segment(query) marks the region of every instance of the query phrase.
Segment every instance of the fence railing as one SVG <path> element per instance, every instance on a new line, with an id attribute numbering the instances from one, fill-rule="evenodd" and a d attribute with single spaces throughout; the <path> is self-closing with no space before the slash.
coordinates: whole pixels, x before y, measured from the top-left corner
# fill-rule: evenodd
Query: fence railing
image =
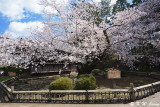
<path id="1" fill-rule="evenodd" d="M 150 84 L 137 87 L 134 88 L 134 93 L 136 101 L 138 99 L 140 99 L 146 97 L 160 91 L 160 81 L 158 82 L 157 82 Z"/>
<path id="2" fill-rule="evenodd" d="M 6 85 L 15 81 L 18 77 L 13 77 L 4 81 L 1 82 L 5 84 L 6 84 Z"/>
<path id="3" fill-rule="evenodd" d="M 13 91 L 13 101 L 18 102 L 48 102 L 65 103 L 115 103 L 122 102 L 120 103 L 126 102 L 130 100 L 130 95 L 128 89 L 115 89 L 113 90 L 65 90 L 67 91 L 63 90 L 47 91 Z"/>
<path id="4" fill-rule="evenodd" d="M 155 93 L 160 91 L 160 81 L 158 82 L 157 82 L 150 84 L 137 87 L 134 87 L 133 83 L 132 85 L 131 83 L 130 89 L 114 89 L 96 90 L 52 90 L 34 91 L 14 91 L 14 87 L 11 87 L 11 89 L 7 89 L 11 97 L 10 96 L 12 102 L 42 102 L 61 103 L 126 103 L 128 102 L 137 100 L 151 95 Z M 1 84 L 0 87 L 1 89 Z M 6 88 L 8 88 L 7 86 Z"/>
<path id="5" fill-rule="evenodd" d="M 11 100 L 12 98 L 11 89 L 6 85 L 2 82 L 0 82 L 0 101 L 3 102 L 7 102 Z"/>

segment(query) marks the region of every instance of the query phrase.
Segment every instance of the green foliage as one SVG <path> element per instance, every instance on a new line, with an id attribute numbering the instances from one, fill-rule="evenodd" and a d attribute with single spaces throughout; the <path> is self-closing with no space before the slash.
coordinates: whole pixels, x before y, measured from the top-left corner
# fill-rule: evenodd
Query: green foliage
<path id="1" fill-rule="evenodd" d="M 144 55 L 145 53 L 149 53 L 151 51 L 155 52 L 156 51 L 157 51 L 155 47 L 154 48 L 152 44 L 143 44 L 137 47 L 133 47 L 135 48 L 131 49 L 130 53 L 133 55 L 137 55 L 136 54 L 140 55 Z"/>
<path id="2" fill-rule="evenodd" d="M 90 72 L 94 75 L 98 75 L 98 73 L 104 72 L 102 70 L 98 69 L 94 69 Z"/>
<path id="3" fill-rule="evenodd" d="M 111 68 L 105 68 L 104 71 L 107 71 Z"/>
<path id="4" fill-rule="evenodd" d="M 62 77 L 58 79 L 57 79 L 50 84 L 49 87 L 50 90 L 69 90 L 73 89 L 73 84 L 72 79 L 71 79 L 67 77 Z"/>
<path id="5" fill-rule="evenodd" d="M 21 67 L 17 67 L 5 66 L 1 66 L 0 69 L 1 70 L 5 71 L 4 72 L 4 76 L 8 76 L 9 75 L 8 72 L 15 72 L 17 74 L 21 74 L 19 73 L 25 69 Z"/>
<path id="6" fill-rule="evenodd" d="M 110 22 L 107 18 L 110 14 L 111 7 L 109 6 L 110 2 L 110 0 L 101 0 L 101 4 L 100 2 L 101 9 L 96 12 L 98 14 L 95 14 L 95 18 L 96 16 L 95 21 L 95 23 L 98 27 L 102 21 L 105 20 L 105 23 L 109 23 Z"/>
<path id="7" fill-rule="evenodd" d="M 144 58 L 139 58 L 137 62 L 134 62 L 135 71 L 144 72 L 146 72 L 153 71 L 152 66 L 151 64 L 150 66 L 149 59 L 146 57 L 142 57 Z"/>
<path id="8" fill-rule="evenodd" d="M 88 74 L 92 72 L 91 71 L 93 68 L 94 70 L 95 64 L 96 61 L 91 61 L 93 62 L 88 62 L 84 64 L 79 65 L 82 67 L 77 67 L 79 74 L 83 74 L 88 73 Z"/>
<path id="9" fill-rule="evenodd" d="M 9 79 L 13 77 L 9 77 L 5 76 L 4 77 L 0 77 L 0 81 L 4 81 Z"/>
<path id="10" fill-rule="evenodd" d="M 117 0 L 115 5 L 113 7 L 113 12 L 114 14 L 118 12 L 122 11 L 126 8 L 130 7 L 130 4 L 126 1 L 128 0 Z"/>
<path id="11" fill-rule="evenodd" d="M 76 82 L 76 86 L 75 89 L 80 90 L 91 90 L 96 88 L 96 78 L 92 75 L 86 74 L 82 74 L 84 75 L 80 75 Z"/>
<path id="12" fill-rule="evenodd" d="M 147 0 L 133 0 L 133 4 L 131 5 L 135 6 L 142 3 L 146 1 Z"/>
<path id="13" fill-rule="evenodd" d="M 91 76 L 88 74 L 81 74 L 83 75 L 79 75 L 78 78 L 89 78 Z"/>
<path id="14" fill-rule="evenodd" d="M 24 68 L 20 67 L 16 67 L 6 66 L 2 66 L 1 68 L 0 66 L 0 70 L 2 70 L 10 72 L 14 72 L 22 70 L 24 70 Z"/>

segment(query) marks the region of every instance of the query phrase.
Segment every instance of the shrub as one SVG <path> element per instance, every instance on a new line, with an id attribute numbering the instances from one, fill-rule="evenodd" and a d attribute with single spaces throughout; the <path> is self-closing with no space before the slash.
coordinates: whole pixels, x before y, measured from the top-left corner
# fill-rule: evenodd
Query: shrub
<path id="1" fill-rule="evenodd" d="M 82 74 L 84 75 L 80 75 L 76 82 L 76 87 L 74 87 L 78 90 L 91 90 L 96 88 L 96 78 L 92 75 L 86 74 Z"/>
<path id="2" fill-rule="evenodd" d="M 111 68 L 105 68 L 104 71 L 106 72 Z"/>
<path id="3" fill-rule="evenodd" d="M 50 84 L 49 87 L 50 90 L 69 90 L 73 89 L 73 84 L 72 79 L 71 79 L 67 77 L 62 77 L 58 79 L 57 79 Z"/>
<path id="4" fill-rule="evenodd" d="M 93 69 L 91 72 L 91 74 L 96 75 L 102 72 L 100 69 Z"/>
<path id="5" fill-rule="evenodd" d="M 92 75 L 86 74 L 81 74 L 83 75 L 79 75 L 78 78 L 88 78 Z"/>

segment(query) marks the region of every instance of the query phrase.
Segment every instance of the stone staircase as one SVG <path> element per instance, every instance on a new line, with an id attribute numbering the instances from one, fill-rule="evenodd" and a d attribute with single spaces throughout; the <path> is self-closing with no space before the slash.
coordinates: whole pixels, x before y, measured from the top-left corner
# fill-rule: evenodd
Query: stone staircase
<path id="1" fill-rule="evenodd" d="M 2 88 L 2 84 L 0 82 L 1 87 L 0 85 L 0 103 L 9 102 L 10 100 L 8 96 L 8 93 Z"/>

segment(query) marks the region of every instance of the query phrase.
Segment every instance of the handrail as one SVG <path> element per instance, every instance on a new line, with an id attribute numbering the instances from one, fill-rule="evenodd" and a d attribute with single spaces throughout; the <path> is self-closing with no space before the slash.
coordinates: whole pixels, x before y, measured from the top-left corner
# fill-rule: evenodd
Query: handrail
<path id="1" fill-rule="evenodd" d="M 148 85 L 138 86 L 140 87 L 135 87 L 134 90 L 138 90 L 144 88 L 151 87 L 153 85 L 151 84 L 146 84 Z"/>
<path id="2" fill-rule="evenodd" d="M 11 92 L 11 89 L 6 85 L 2 82 L 0 82 L 0 87 L 6 92 Z"/>
<path id="3" fill-rule="evenodd" d="M 99 92 L 126 92 L 129 90 L 127 89 L 104 89 L 102 90 L 50 90 L 52 91 L 48 90 L 34 91 L 13 91 L 13 93 L 49 93 L 47 92 L 56 93 L 83 93 L 88 92 L 88 93 L 92 92 L 90 93 Z"/>

